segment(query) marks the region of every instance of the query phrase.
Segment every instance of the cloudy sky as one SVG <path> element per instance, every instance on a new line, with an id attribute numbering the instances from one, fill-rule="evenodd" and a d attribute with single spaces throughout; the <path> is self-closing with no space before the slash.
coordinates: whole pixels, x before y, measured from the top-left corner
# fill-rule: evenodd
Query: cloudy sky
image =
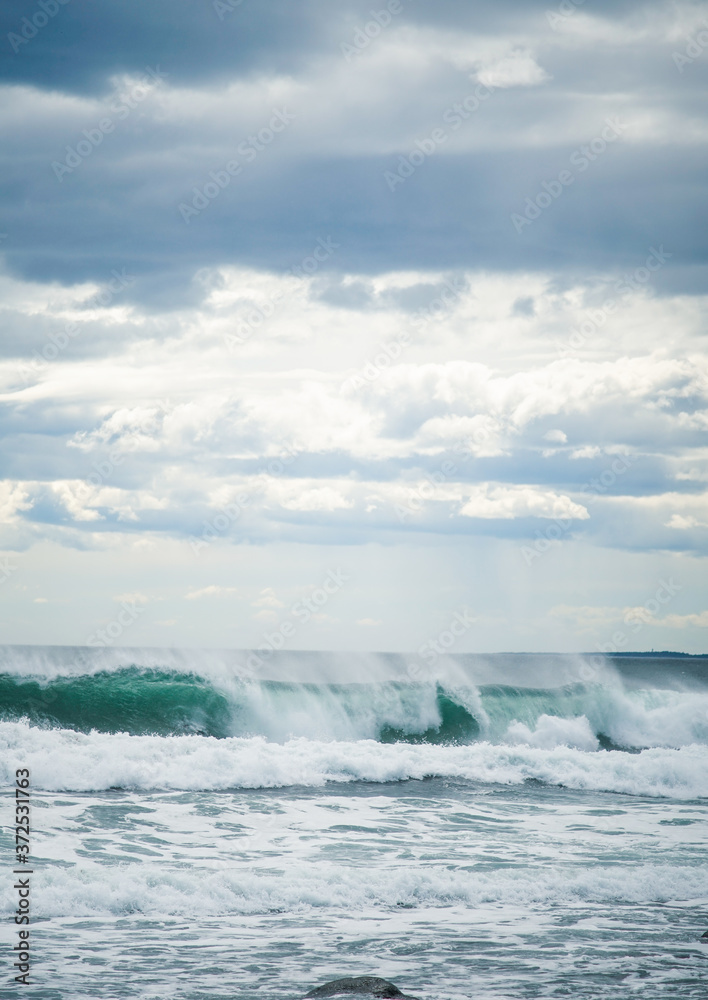
<path id="1" fill-rule="evenodd" d="M 1 14 L 0 384 L 2 392 L 0 642 L 35 643 L 402 650 L 438 643 L 452 651 L 646 649 L 705 651 L 708 635 L 708 483 L 706 317 L 708 4 L 625 0 L 486 0 L 341 0 L 18 0 Z"/>

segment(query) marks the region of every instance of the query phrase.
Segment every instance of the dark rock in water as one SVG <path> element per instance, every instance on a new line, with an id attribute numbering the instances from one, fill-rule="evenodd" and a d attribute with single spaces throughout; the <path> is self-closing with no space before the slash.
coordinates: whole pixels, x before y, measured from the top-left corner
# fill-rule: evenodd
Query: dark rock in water
<path id="1" fill-rule="evenodd" d="M 700 941 L 705 944 L 708 944 L 708 931 L 707 931 L 701 936 Z"/>
<path id="2" fill-rule="evenodd" d="M 333 981 L 314 989 L 307 994 L 305 998 L 332 998 L 354 996 L 395 1000 L 416 1000 L 416 998 L 404 994 L 393 984 L 383 979 L 377 977 L 365 976 L 366 977 L 344 978 Z"/>

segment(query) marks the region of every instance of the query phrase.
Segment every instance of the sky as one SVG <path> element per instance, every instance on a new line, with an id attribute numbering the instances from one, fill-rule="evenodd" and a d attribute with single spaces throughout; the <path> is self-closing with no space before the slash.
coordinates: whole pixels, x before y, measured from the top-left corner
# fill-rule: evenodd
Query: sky
<path id="1" fill-rule="evenodd" d="M 708 3 L 601 0 L 387 0 L 150 0 L 17 0 L 0 12 L 0 123 L 3 181 L 0 198 L 0 643 L 417 651 L 431 659 L 454 652 L 677 650 L 705 653 L 708 636 L 708 479 L 706 321 L 708 211 Z"/>

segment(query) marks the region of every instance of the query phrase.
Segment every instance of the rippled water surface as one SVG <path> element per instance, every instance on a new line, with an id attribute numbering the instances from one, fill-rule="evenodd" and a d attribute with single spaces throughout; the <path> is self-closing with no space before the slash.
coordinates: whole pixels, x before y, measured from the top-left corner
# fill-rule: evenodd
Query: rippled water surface
<path id="1" fill-rule="evenodd" d="M 297 998 L 314 985 L 344 975 L 380 974 L 422 998 L 616 997 L 635 993 L 645 998 L 706 998 L 708 949 L 697 941 L 707 924 L 708 876 L 704 863 L 706 803 L 530 786 L 509 788 L 438 779 L 267 791 L 40 794 L 35 801 L 36 851 L 33 902 L 37 916 L 33 996 Z"/>

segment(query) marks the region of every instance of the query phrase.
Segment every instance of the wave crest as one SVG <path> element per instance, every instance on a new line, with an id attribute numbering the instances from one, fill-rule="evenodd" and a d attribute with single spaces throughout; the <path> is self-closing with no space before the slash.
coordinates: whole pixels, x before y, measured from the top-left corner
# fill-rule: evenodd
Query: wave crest
<path id="1" fill-rule="evenodd" d="M 547 748 L 564 745 L 586 750 L 684 746 L 699 743 L 708 745 L 708 692 L 652 689 L 625 690 L 622 685 L 576 684 L 558 688 L 536 689 L 497 685 L 444 684 L 437 682 L 386 681 L 379 683 L 326 684 L 247 680 L 238 676 L 210 678 L 182 671 L 132 666 L 114 670 L 44 679 L 0 674 L 0 717 L 8 721 L 26 720 L 32 725 L 113 734 L 169 736 L 193 734 L 218 738 L 262 736 L 277 743 L 300 737 L 316 740 L 375 740 L 383 743 L 468 744 L 481 740 Z"/>

